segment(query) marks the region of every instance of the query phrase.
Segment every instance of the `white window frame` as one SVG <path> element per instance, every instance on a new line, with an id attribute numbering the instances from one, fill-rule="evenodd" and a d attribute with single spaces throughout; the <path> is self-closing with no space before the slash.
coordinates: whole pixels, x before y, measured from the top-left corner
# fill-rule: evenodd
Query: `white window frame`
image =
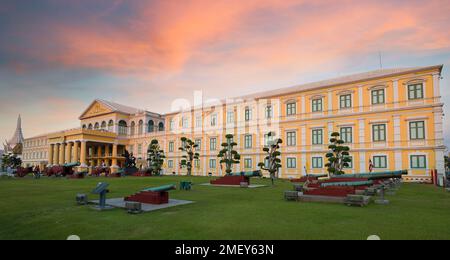
<path id="1" fill-rule="evenodd" d="M 251 158 L 245 158 L 244 161 L 244 168 L 247 169 L 252 169 L 253 167 L 253 159 Z"/>
<path id="2" fill-rule="evenodd" d="M 244 148 L 247 149 L 252 149 L 253 147 L 253 135 L 249 134 L 245 134 L 247 135 L 244 135 Z M 251 141 L 250 142 L 250 144 L 249 146 L 247 141 Z M 249 137 L 249 140 L 248 139 Z"/>
<path id="3" fill-rule="evenodd" d="M 372 162 L 374 166 L 374 169 L 388 169 L 390 168 L 389 161 L 389 156 L 386 154 L 376 154 L 372 155 Z M 386 159 L 386 167 L 384 168 L 377 168 L 375 162 L 375 157 L 385 157 Z"/>
<path id="4" fill-rule="evenodd" d="M 346 94 L 340 94 L 339 97 L 339 109 L 341 110 L 345 110 L 353 108 L 353 94 L 349 93 L 344 93 Z M 345 96 L 350 96 L 350 106 L 348 107 L 342 107 L 342 102 L 341 98 Z"/>
<path id="5" fill-rule="evenodd" d="M 411 120 L 407 122 L 408 126 L 408 130 L 409 140 L 412 141 L 422 141 L 427 139 L 427 121 L 425 120 Z M 423 122 L 423 133 L 424 137 L 420 139 L 416 138 L 417 139 L 412 139 L 411 124 L 412 123 L 417 123 L 419 122 Z"/>
<path id="6" fill-rule="evenodd" d="M 296 147 L 297 145 L 297 131 L 289 130 L 290 131 L 286 131 L 286 146 L 291 147 Z M 292 141 L 292 136 L 289 135 L 293 134 L 293 139 Z"/>
<path id="7" fill-rule="evenodd" d="M 297 102 L 293 101 L 288 101 L 286 104 L 286 116 L 293 116 L 297 115 Z M 292 106 L 294 107 L 291 107 Z"/>
<path id="8" fill-rule="evenodd" d="M 342 131 L 342 129 L 347 128 L 347 129 L 351 129 L 351 141 L 349 142 L 348 143 L 346 139 L 345 142 L 346 144 L 350 144 L 354 143 L 354 128 L 350 126 L 341 126 L 339 130 L 341 140 L 343 138 Z"/>
<path id="9" fill-rule="evenodd" d="M 297 169 L 297 158 L 295 157 L 287 157 L 286 160 L 286 168 L 289 169 Z"/>
<path id="10" fill-rule="evenodd" d="M 370 89 L 370 95 L 371 105 L 374 106 L 379 106 L 386 105 L 387 99 L 387 94 L 386 87 L 384 86 L 380 87 L 378 87 Z M 383 103 L 376 103 L 372 102 L 374 101 L 373 95 L 374 91 L 383 91 Z"/>
<path id="11" fill-rule="evenodd" d="M 322 97 L 320 98 L 315 98 L 311 99 L 311 112 L 314 113 L 322 113 L 324 110 L 324 98 Z M 316 111 L 314 110 L 315 104 L 313 103 L 320 100 L 321 108 L 320 110 L 316 110 Z M 317 104 L 316 105 L 317 107 Z"/>
<path id="12" fill-rule="evenodd" d="M 313 146 L 316 145 L 323 145 L 324 143 L 324 129 L 322 128 L 316 128 L 314 129 L 315 128 L 311 129 L 311 143 Z M 321 142 L 319 143 L 315 143 L 314 140 L 314 132 L 317 131 L 321 131 L 321 137 L 322 135 Z"/>
<path id="13" fill-rule="evenodd" d="M 312 156 L 311 159 L 311 168 L 314 169 L 323 169 L 324 167 L 324 160 L 322 156 Z M 321 166 L 320 168 L 317 164 L 315 167 L 314 161 L 315 163 L 315 159 L 321 159 Z"/>
<path id="14" fill-rule="evenodd" d="M 209 169 L 216 169 L 217 167 L 217 159 L 210 158 L 209 161 Z"/>
<path id="15" fill-rule="evenodd" d="M 216 137 L 211 137 L 209 140 L 209 150 L 212 151 L 217 151 L 217 144 L 218 138 Z M 214 142 L 211 141 L 215 140 L 214 141 Z M 214 143 L 214 148 L 213 146 Z"/>
<path id="16" fill-rule="evenodd" d="M 212 114 L 210 120 L 210 126 L 212 127 L 216 127 L 218 124 L 217 125 L 218 121 L 218 115 L 216 114 Z"/>

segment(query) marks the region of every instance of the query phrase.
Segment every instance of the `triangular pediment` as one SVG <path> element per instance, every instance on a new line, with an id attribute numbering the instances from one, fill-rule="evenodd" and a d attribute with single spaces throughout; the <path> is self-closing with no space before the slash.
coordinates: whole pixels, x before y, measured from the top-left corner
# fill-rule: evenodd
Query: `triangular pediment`
<path id="1" fill-rule="evenodd" d="M 88 118 L 102 115 L 114 112 L 114 110 L 102 103 L 96 100 L 90 105 L 80 117 L 80 120 Z"/>

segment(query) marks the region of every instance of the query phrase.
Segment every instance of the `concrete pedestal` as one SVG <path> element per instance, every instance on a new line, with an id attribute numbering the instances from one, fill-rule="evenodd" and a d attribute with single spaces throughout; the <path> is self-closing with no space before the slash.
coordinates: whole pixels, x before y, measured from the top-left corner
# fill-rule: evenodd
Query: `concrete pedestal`
<path id="1" fill-rule="evenodd" d="M 110 167 L 111 173 L 113 174 L 118 172 L 119 171 L 119 167 L 116 165 L 114 165 Z"/>
<path id="2" fill-rule="evenodd" d="M 377 199 L 379 200 L 375 200 L 375 203 L 381 205 L 386 205 L 390 204 L 389 200 L 381 199 Z"/>
<path id="3" fill-rule="evenodd" d="M 78 166 L 75 168 L 77 173 L 88 172 L 88 168 L 87 165 L 81 165 L 79 166 Z"/>

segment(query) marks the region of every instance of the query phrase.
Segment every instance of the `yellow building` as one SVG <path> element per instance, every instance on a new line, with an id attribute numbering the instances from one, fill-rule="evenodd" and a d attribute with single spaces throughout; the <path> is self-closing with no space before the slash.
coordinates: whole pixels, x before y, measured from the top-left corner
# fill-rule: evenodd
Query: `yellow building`
<path id="1" fill-rule="evenodd" d="M 23 145 L 22 158 L 23 166 L 27 167 L 31 167 L 38 166 L 41 168 L 48 164 L 48 135 L 41 135 L 31 138 L 25 139 Z"/>
<path id="2" fill-rule="evenodd" d="M 123 151 L 127 149 L 140 159 L 139 164 L 145 166 L 146 150 L 152 139 L 158 139 L 167 156 L 164 168 L 166 174 L 184 174 L 187 170 L 180 168 L 181 154 L 178 149 L 181 145 L 180 137 L 185 136 L 199 144 L 200 160 L 195 162 L 193 175 L 222 175 L 221 169 L 217 155 L 227 134 L 234 134 L 242 159 L 240 165 L 235 166 L 235 170 L 255 170 L 258 163 L 265 160 L 261 148 L 271 140 L 265 135 L 272 130 L 285 141 L 282 147 L 282 168 L 279 174 L 283 178 L 294 178 L 309 173 L 324 173 L 326 161 L 325 155 L 328 150 L 328 140 L 332 132 L 340 132 L 343 138 L 351 148 L 352 165 L 346 172 L 351 173 L 368 172 L 371 161 L 375 171 L 408 169 L 410 180 L 429 178 L 431 170 L 437 169 L 440 174 L 444 172 L 443 107 L 440 98 L 440 78 L 443 65 L 402 69 L 380 70 L 271 91 L 210 104 L 193 107 L 187 110 L 162 115 L 102 100 L 95 100 L 80 116 L 80 128 L 48 135 L 48 160 L 52 165 L 78 161 L 85 167 L 98 165 L 104 162 L 115 170 L 123 165 Z"/>

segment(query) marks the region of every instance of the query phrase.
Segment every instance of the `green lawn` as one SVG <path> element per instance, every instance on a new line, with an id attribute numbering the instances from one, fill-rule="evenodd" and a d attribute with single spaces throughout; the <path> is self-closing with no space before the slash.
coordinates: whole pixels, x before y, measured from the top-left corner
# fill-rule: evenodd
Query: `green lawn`
<path id="1" fill-rule="evenodd" d="M 52 179 L 44 178 L 40 180 L 26 179 L 0 179 L 0 239 L 65 239 L 74 233 L 84 239 L 219 239 L 354 239 L 365 239 L 370 235 L 377 235 L 384 239 L 450 239 L 450 194 L 430 185 L 404 184 L 396 196 L 388 197 L 392 204 L 385 206 L 372 204 L 365 208 L 356 208 L 332 204 L 285 202 L 283 198 L 283 191 L 293 188 L 288 181 L 278 181 L 275 187 L 249 189 L 197 186 L 191 191 L 170 191 L 171 198 L 196 201 L 196 203 L 138 215 L 129 215 L 123 210 L 117 209 L 106 212 L 93 211 L 89 206 L 76 206 L 74 202 L 76 193 L 89 193 L 99 180 L 111 183 L 108 198 L 129 195 L 143 188 L 178 182 L 185 179 L 193 180 L 196 184 L 208 182 L 209 178 L 197 177 L 154 177 L 152 178 L 127 178 L 117 179 L 91 178 L 83 180 Z M 255 180 L 254 183 L 269 184 L 269 180 Z"/>

